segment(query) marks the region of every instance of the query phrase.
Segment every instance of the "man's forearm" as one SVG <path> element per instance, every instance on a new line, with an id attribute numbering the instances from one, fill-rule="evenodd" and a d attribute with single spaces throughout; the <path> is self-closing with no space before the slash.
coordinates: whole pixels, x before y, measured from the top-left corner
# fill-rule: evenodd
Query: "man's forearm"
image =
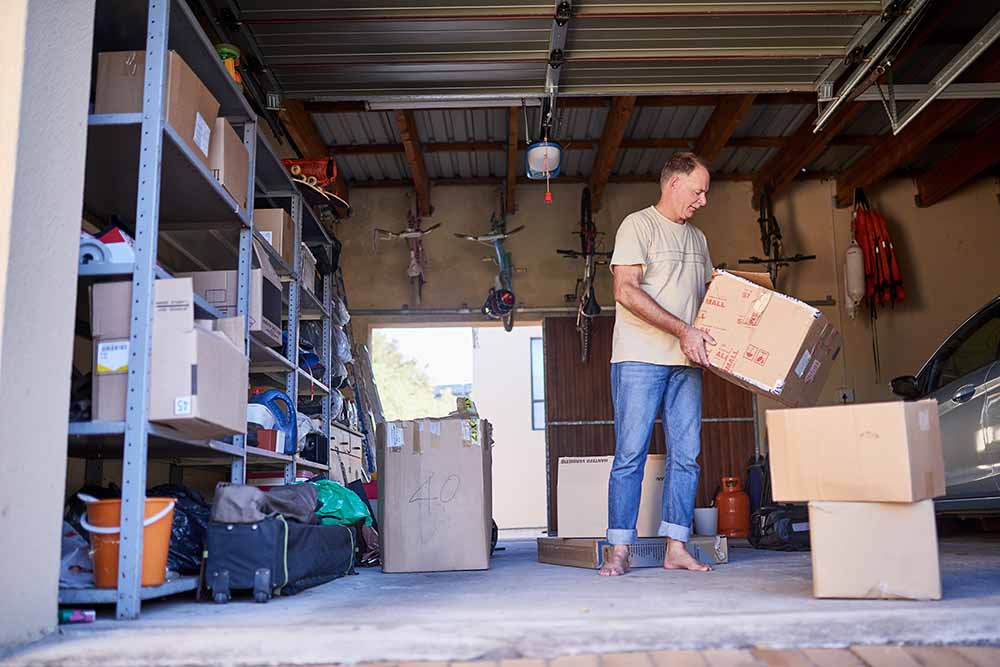
<path id="1" fill-rule="evenodd" d="M 621 288 L 620 293 L 616 295 L 616 300 L 631 312 L 655 327 L 680 338 L 689 325 L 663 308 L 647 293 L 640 287 L 632 285 L 626 285 Z"/>

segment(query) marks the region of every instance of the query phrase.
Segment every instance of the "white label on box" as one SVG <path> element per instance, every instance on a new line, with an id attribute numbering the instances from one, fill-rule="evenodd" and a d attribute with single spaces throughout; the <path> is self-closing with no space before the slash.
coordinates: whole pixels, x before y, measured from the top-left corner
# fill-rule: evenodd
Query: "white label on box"
<path id="1" fill-rule="evenodd" d="M 918 422 L 920 430 L 926 432 L 930 430 L 930 422 L 929 415 L 927 409 L 921 409 L 918 413 Z"/>
<path id="2" fill-rule="evenodd" d="M 267 231 L 260 231 L 261 236 L 270 244 L 273 246 L 274 245 L 273 240 L 273 232 L 269 230 Z"/>
<path id="3" fill-rule="evenodd" d="M 194 136 L 193 138 L 194 142 L 207 158 L 209 151 L 210 140 L 211 134 L 211 129 L 199 112 L 196 112 L 196 118 Z"/>
<path id="4" fill-rule="evenodd" d="M 436 436 L 440 436 L 441 432 L 441 425 L 439 421 L 431 421 L 428 426 L 429 430 L 432 434 Z"/>
<path id="5" fill-rule="evenodd" d="M 467 442 L 472 442 L 472 428 L 470 422 L 464 421 L 461 424 L 462 436 L 463 440 Z"/>
<path id="6" fill-rule="evenodd" d="M 181 416 L 190 415 L 192 411 L 192 396 L 188 395 L 189 396 L 179 396 L 174 398 L 174 416 Z"/>
<path id="7" fill-rule="evenodd" d="M 115 341 L 99 342 L 97 350 L 97 374 L 100 375 L 124 372 L 128 371 L 129 339 Z"/>
<path id="8" fill-rule="evenodd" d="M 795 374 L 801 379 L 806 370 L 812 358 L 812 356 L 809 350 L 805 350 L 803 354 L 795 368 Z"/>
<path id="9" fill-rule="evenodd" d="M 404 435 L 402 429 L 396 424 L 390 422 L 387 426 L 387 446 L 391 449 L 402 449 L 404 442 Z"/>

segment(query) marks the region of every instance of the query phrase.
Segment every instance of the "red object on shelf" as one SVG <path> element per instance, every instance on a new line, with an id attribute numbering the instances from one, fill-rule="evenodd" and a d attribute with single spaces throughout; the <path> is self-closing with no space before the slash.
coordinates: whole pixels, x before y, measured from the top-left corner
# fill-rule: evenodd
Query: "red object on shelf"
<path id="1" fill-rule="evenodd" d="M 723 477 L 721 481 L 721 489 L 716 497 L 716 505 L 718 509 L 718 534 L 732 538 L 747 538 L 749 530 L 749 496 L 743 491 L 740 477 Z"/>
<path id="2" fill-rule="evenodd" d="M 274 452 L 278 451 L 277 450 L 278 431 L 271 429 L 260 429 L 256 431 L 257 435 L 257 447 L 263 449 Z"/>

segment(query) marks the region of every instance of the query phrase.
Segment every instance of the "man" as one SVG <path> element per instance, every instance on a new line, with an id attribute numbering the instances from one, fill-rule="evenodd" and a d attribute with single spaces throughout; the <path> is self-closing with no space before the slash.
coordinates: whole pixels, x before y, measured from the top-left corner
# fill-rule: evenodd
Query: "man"
<path id="1" fill-rule="evenodd" d="M 713 270 L 704 233 L 688 222 L 706 202 L 711 178 L 705 164 L 693 153 L 676 153 L 661 170 L 659 202 L 627 216 L 618 230 L 612 260 L 616 306 L 611 378 L 615 420 L 616 452 L 609 483 L 609 524 L 606 538 L 613 546 L 612 556 L 599 572 L 604 576 L 624 575 L 629 569 L 628 544 L 635 542 L 642 479 L 655 418 L 662 417 L 667 451 L 660 534 L 668 539 L 664 568 L 697 571 L 709 571 L 686 551 L 698 483 L 701 415 L 701 366 L 709 366 L 706 344 L 715 345 L 713 337 L 692 326 Z"/>

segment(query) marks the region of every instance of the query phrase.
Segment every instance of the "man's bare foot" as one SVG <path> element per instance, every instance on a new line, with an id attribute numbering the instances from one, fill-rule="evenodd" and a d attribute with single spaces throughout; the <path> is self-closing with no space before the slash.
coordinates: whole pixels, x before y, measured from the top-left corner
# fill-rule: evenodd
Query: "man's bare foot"
<path id="1" fill-rule="evenodd" d="M 627 546 L 616 545 L 613 548 L 609 561 L 602 566 L 599 572 L 599 576 L 620 576 L 625 574 L 630 570 L 629 555 L 629 551 Z"/>
<path id="2" fill-rule="evenodd" d="M 697 560 L 687 551 L 684 543 L 671 539 L 667 539 L 667 545 L 666 554 L 664 562 L 664 568 L 668 570 L 685 570 L 697 572 L 705 572 L 712 571 L 710 567 L 701 563 Z"/>

